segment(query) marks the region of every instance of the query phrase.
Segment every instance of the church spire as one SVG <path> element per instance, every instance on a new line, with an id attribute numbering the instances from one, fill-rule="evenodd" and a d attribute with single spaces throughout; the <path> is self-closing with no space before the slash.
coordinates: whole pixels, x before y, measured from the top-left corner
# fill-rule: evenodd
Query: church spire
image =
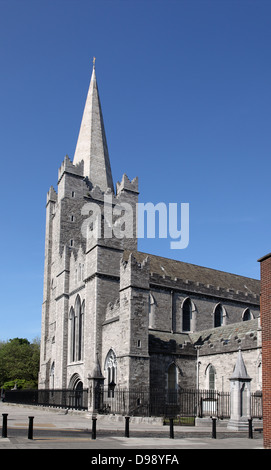
<path id="1" fill-rule="evenodd" d="M 108 151 L 102 113 L 97 84 L 95 69 L 95 57 L 93 60 L 93 69 L 89 88 L 86 101 L 74 157 L 73 164 L 77 164 L 83 160 L 84 162 L 84 175 L 88 177 L 93 186 L 99 186 L 102 191 L 106 191 L 109 187 L 114 193 L 114 188 Z"/>

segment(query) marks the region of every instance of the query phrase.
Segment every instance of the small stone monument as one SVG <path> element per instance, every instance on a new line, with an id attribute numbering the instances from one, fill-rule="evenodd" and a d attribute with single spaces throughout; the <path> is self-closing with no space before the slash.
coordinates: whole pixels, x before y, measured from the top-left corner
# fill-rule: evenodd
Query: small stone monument
<path id="1" fill-rule="evenodd" d="M 97 413 L 99 406 L 99 395 L 104 383 L 104 378 L 101 371 L 100 362 L 99 364 L 98 354 L 96 354 L 96 361 L 92 372 L 93 373 L 88 376 L 89 387 L 88 400 L 88 412 L 93 414 Z"/>
<path id="2" fill-rule="evenodd" d="M 227 425 L 228 429 L 240 431 L 241 430 L 246 430 L 248 427 L 248 421 L 251 417 L 251 388 L 250 390 L 251 383 L 251 379 L 248 374 L 246 368 L 241 351 L 239 348 L 236 364 L 232 375 L 230 379 L 231 384 L 230 401 L 231 408 L 230 413 L 230 419 Z"/>

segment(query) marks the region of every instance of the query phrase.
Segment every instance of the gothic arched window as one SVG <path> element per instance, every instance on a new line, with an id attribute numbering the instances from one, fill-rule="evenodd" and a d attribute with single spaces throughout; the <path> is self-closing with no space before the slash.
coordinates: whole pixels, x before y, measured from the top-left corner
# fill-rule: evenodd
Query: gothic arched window
<path id="1" fill-rule="evenodd" d="M 214 316 L 214 327 L 218 327 L 222 326 L 223 322 L 223 309 L 221 305 L 219 304 L 218 304 L 215 309 Z"/>
<path id="2" fill-rule="evenodd" d="M 79 325 L 78 340 L 78 360 L 82 360 L 83 358 L 84 337 L 84 317 L 85 305 L 85 301 L 82 302 L 84 303 L 82 303 L 79 315 L 79 322 L 78 327 Z"/>
<path id="3" fill-rule="evenodd" d="M 81 305 L 81 300 L 79 295 L 77 295 L 75 303 L 75 308 L 71 307 L 69 317 L 70 324 L 69 326 L 70 332 L 69 336 L 70 344 L 70 362 L 79 361 L 83 359 L 83 349 L 84 327 L 84 319 L 85 301 Z"/>
<path id="4" fill-rule="evenodd" d="M 209 385 L 208 386 L 209 390 L 215 390 L 215 370 L 213 366 L 211 364 L 208 369 L 208 381 Z"/>
<path id="5" fill-rule="evenodd" d="M 247 321 L 252 319 L 252 315 L 249 309 L 247 308 L 243 313 L 242 319 L 243 321 Z"/>
<path id="6" fill-rule="evenodd" d="M 185 331 L 191 331 L 191 327 L 192 311 L 192 304 L 190 299 L 186 299 L 183 304 L 182 321 L 182 330 Z"/>
<path id="7" fill-rule="evenodd" d="M 80 327 L 81 307 L 81 300 L 79 295 L 77 295 L 75 303 L 75 309 L 74 307 L 75 313 L 75 326 L 74 330 L 75 342 L 75 348 L 74 361 L 80 360 L 79 359 L 79 343 Z"/>
<path id="8" fill-rule="evenodd" d="M 70 346 L 70 362 L 74 362 L 75 360 L 75 338 L 76 324 L 76 320 L 75 313 L 73 307 L 71 307 L 69 317 L 70 326 L 69 324 L 70 334 L 69 333 Z"/>

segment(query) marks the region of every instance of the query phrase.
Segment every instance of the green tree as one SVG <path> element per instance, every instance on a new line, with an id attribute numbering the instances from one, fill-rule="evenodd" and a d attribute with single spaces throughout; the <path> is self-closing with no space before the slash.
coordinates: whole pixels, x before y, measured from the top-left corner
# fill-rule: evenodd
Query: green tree
<path id="1" fill-rule="evenodd" d="M 39 340 L 35 339 L 31 344 L 26 338 L 15 338 L 8 341 L 0 343 L 0 387 L 12 388 L 16 381 L 19 388 L 36 388 L 38 383 L 39 361 L 40 351 Z M 7 382 L 9 383 L 7 387 Z"/>

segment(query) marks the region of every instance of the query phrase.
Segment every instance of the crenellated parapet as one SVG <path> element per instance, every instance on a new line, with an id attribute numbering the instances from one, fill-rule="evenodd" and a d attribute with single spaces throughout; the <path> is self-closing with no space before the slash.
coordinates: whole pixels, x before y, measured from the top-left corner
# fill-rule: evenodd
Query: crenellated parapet
<path id="1" fill-rule="evenodd" d="M 56 203 L 58 198 L 57 193 L 53 187 L 54 186 L 51 186 L 47 194 L 46 206 L 49 202 L 51 202 Z"/>
<path id="2" fill-rule="evenodd" d="M 83 160 L 79 163 L 75 165 L 71 162 L 70 158 L 66 155 L 58 171 L 58 182 L 60 182 L 61 178 L 62 178 L 64 173 L 70 173 L 70 174 L 78 176 L 83 177 L 84 169 L 84 164 Z"/>
<path id="3" fill-rule="evenodd" d="M 149 260 L 148 255 L 142 262 L 138 262 L 131 252 L 127 261 L 122 258 L 120 264 L 120 290 L 124 289 L 128 287 L 133 287 L 141 289 L 149 289 Z"/>
<path id="4" fill-rule="evenodd" d="M 126 191 L 139 194 L 138 193 L 138 177 L 136 177 L 132 180 L 130 182 L 130 180 L 126 174 L 123 174 L 123 176 L 121 182 L 117 182 L 116 187 L 117 196 L 121 194 L 121 192 Z"/>
<path id="5" fill-rule="evenodd" d="M 251 304 L 258 305 L 260 298 L 259 294 L 258 294 L 243 290 L 244 291 L 222 287 L 213 285 L 207 282 L 203 283 L 187 279 L 180 278 L 176 277 L 172 277 L 167 275 L 160 275 L 157 273 L 150 272 L 150 283 L 154 286 L 163 286 L 163 288 L 180 290 L 184 292 L 201 294 L 209 296 L 216 297 L 220 299 L 229 299 Z"/>

